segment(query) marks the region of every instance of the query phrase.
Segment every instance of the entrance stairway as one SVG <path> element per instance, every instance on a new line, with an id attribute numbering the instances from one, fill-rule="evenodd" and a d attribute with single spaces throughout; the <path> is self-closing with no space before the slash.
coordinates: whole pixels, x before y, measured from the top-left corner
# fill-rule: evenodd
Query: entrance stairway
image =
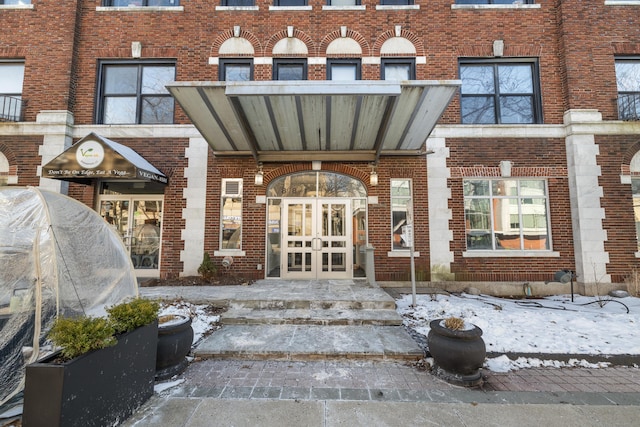
<path id="1" fill-rule="evenodd" d="M 402 320 L 395 310 L 395 300 L 380 288 L 371 286 L 364 280 L 285 281 L 281 280 L 261 280 L 250 286 L 238 287 L 238 292 L 228 297 L 229 309 L 221 316 L 222 327 L 199 344 L 194 352 L 197 358 L 225 358 L 289 360 L 350 359 L 383 360 L 416 360 L 424 357 L 424 352 L 402 327 Z"/>

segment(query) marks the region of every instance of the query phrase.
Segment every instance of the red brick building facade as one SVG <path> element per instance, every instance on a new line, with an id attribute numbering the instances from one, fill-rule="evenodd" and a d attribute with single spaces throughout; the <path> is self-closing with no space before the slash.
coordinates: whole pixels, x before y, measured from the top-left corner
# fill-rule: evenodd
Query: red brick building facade
<path id="1" fill-rule="evenodd" d="M 410 281 L 412 228 L 416 280 L 436 282 L 494 282 L 498 286 L 526 282 L 538 283 L 540 293 L 558 270 L 575 270 L 577 282 L 585 286 L 618 286 L 638 267 L 640 208 L 640 50 L 640 1 L 505 1 L 407 0 L 377 1 L 257 0 L 96 0 L 86 1 L 10 0 L 1 5 L 0 92 L 0 185 L 39 186 L 65 193 L 95 209 L 108 221 L 114 219 L 141 277 L 171 277 L 195 275 L 206 251 L 221 270 L 256 278 L 367 278 L 379 281 Z M 46 175 L 47 164 L 93 140 L 116 142 L 121 151 L 104 144 L 105 157 L 114 156 L 139 166 L 127 153 L 131 150 L 168 179 L 167 185 L 141 175 L 94 174 Z M 354 79 L 371 84 L 349 84 Z"/>

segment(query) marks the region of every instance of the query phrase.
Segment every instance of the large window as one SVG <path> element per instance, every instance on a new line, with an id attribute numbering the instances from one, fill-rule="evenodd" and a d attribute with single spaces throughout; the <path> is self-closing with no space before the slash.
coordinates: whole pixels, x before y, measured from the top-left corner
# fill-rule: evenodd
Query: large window
<path id="1" fill-rule="evenodd" d="M 253 80 L 253 61 L 250 59 L 221 59 L 219 62 L 219 81 L 248 81 Z"/>
<path id="2" fill-rule="evenodd" d="M 307 80 L 307 63 L 306 59 L 281 58 L 281 59 L 273 59 L 273 80 Z"/>
<path id="3" fill-rule="evenodd" d="M 461 96 L 462 124 L 526 124 L 541 123 L 541 107 L 539 82 L 537 65 L 536 61 L 518 62 L 460 61 L 460 77 L 462 81 Z"/>
<path id="4" fill-rule="evenodd" d="M 221 223 L 220 250 L 241 250 L 242 224 L 242 179 L 222 179 L 222 186 L 221 213 Z"/>
<path id="5" fill-rule="evenodd" d="M 455 4 L 533 4 L 535 0 L 456 0 Z"/>
<path id="6" fill-rule="evenodd" d="M 470 179 L 463 181 L 467 250 L 550 250 L 550 243 L 546 181 L 533 179 L 507 180 Z"/>
<path id="7" fill-rule="evenodd" d="M 618 95 L 618 115 L 620 120 L 640 120 L 640 59 L 618 59 L 615 64 Z"/>
<path id="8" fill-rule="evenodd" d="M 24 62 L 9 61 L 5 62 L 0 61 L 0 120 L 15 121 L 20 121 L 22 114 L 22 93 L 24 74 Z"/>
<path id="9" fill-rule="evenodd" d="M 181 0 L 104 0 L 104 6 L 117 7 L 140 6 L 179 6 Z"/>
<path id="10" fill-rule="evenodd" d="M 391 179 L 392 235 L 392 250 L 408 250 L 410 245 L 407 228 L 412 216 L 412 192 L 410 179 Z"/>
<path id="11" fill-rule="evenodd" d="M 386 80 L 396 80 L 400 81 L 405 80 L 415 80 L 415 58 L 382 58 L 381 63 L 381 79 Z"/>
<path id="12" fill-rule="evenodd" d="M 361 80 L 361 63 L 360 59 L 327 59 L 327 80 Z"/>
<path id="13" fill-rule="evenodd" d="M 0 5 L 27 5 L 31 4 L 31 0 L 0 0 Z"/>
<path id="14" fill-rule="evenodd" d="M 136 63 L 128 62 L 109 63 L 103 62 L 100 70 L 99 81 L 99 90 L 96 122 L 103 124 L 150 124 L 173 123 L 174 107 L 174 100 L 165 87 L 166 84 L 175 80 L 175 64 L 151 62 Z"/>
<path id="15" fill-rule="evenodd" d="M 412 5 L 414 4 L 414 0 L 381 0 L 379 5 L 390 5 L 401 6 Z"/>
<path id="16" fill-rule="evenodd" d="M 274 0 L 274 6 L 306 6 L 307 4 L 307 0 Z"/>

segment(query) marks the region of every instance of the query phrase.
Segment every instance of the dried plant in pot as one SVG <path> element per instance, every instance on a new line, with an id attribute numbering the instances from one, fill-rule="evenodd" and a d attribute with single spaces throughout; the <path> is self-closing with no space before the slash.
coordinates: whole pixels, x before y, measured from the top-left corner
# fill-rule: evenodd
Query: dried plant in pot
<path id="1" fill-rule="evenodd" d="M 24 426 L 71 426 L 114 425 L 128 417 L 153 394 L 157 340 L 157 320 L 158 304 L 149 300 L 136 299 L 108 308 L 108 318 L 93 318 L 84 316 L 57 319 L 48 338 L 62 350 L 27 366 L 24 396 L 24 406 L 22 422 Z"/>
<path id="2" fill-rule="evenodd" d="M 486 347 L 482 337 L 483 331 L 475 325 L 465 322 L 462 318 L 451 317 L 444 319 L 435 319 L 430 322 L 430 331 L 428 335 L 428 347 L 435 364 L 434 371 L 436 375 L 451 383 L 466 386 L 475 386 L 481 384 L 483 380 L 481 370 L 486 357 Z"/>

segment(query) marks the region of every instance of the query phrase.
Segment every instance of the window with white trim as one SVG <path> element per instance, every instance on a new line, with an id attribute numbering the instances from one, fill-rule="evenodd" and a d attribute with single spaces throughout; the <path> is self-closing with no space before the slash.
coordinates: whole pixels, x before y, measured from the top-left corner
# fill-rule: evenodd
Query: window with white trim
<path id="1" fill-rule="evenodd" d="M 222 185 L 221 208 L 221 219 L 220 250 L 241 250 L 242 232 L 242 179 L 222 179 Z"/>
<path id="2" fill-rule="evenodd" d="M 466 236 L 467 250 L 493 250 L 497 251 L 508 250 L 550 250 L 550 235 L 547 184 L 546 180 L 534 179 L 468 179 L 463 182 Z"/>
<path id="3" fill-rule="evenodd" d="M 171 6 L 179 6 L 180 0 L 104 0 L 104 6 L 111 7 L 118 7 L 139 6 L 143 7 L 150 6 L 148 7 Z"/>
<path id="4" fill-rule="evenodd" d="M 0 61 L 0 121 L 21 121 L 22 116 L 23 104 L 22 96 L 24 73 L 24 62 L 12 61 Z"/>
<path id="5" fill-rule="evenodd" d="M 410 250 L 406 227 L 410 218 L 411 214 L 410 210 L 412 205 L 412 188 L 410 179 L 391 179 L 391 202 L 392 250 Z"/>

